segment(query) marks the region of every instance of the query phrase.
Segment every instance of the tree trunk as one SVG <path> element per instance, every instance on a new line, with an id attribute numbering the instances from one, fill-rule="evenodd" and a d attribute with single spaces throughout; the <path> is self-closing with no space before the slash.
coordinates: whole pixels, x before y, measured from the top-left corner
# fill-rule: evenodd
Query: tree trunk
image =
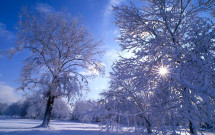
<path id="1" fill-rule="evenodd" d="M 152 133 L 151 126 L 150 122 L 147 120 L 145 116 L 144 115 L 145 122 L 146 120 L 146 125 L 147 131 L 148 133 Z"/>
<path id="2" fill-rule="evenodd" d="M 55 97 L 53 96 L 49 96 L 48 99 L 45 113 L 42 124 L 38 127 L 45 127 L 45 128 L 49 127 L 50 119 L 51 119 L 51 115 L 53 107 Z"/>
<path id="3" fill-rule="evenodd" d="M 195 133 L 192 122 L 190 120 L 189 123 L 189 129 L 191 134 L 195 134 Z"/>

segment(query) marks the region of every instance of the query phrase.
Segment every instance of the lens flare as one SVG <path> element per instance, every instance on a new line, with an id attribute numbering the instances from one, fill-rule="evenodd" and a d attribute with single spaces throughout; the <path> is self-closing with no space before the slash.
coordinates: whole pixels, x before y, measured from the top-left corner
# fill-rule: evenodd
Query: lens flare
<path id="1" fill-rule="evenodd" d="M 157 65 L 153 67 L 153 72 L 158 78 L 159 79 L 166 78 L 166 80 L 169 75 L 170 75 L 171 71 L 170 67 L 171 66 L 167 65 L 159 64 L 161 65 Z"/>
<path id="2" fill-rule="evenodd" d="M 159 68 L 159 73 L 162 77 L 163 76 L 167 75 L 168 72 L 167 68 L 162 66 L 162 67 Z"/>

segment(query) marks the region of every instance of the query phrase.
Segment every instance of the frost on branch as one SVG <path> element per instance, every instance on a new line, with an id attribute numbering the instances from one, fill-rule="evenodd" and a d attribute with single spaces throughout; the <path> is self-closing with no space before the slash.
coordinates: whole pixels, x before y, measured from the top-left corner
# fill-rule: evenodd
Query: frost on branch
<path id="1" fill-rule="evenodd" d="M 99 65 L 101 62 L 99 58 L 102 51 L 99 47 L 101 43 L 94 40 L 93 36 L 89 33 L 85 26 L 83 26 L 78 18 L 74 18 L 61 12 L 52 11 L 48 12 L 39 11 L 23 9 L 22 13 L 20 15 L 20 19 L 18 23 L 17 32 L 18 37 L 17 42 L 16 50 L 18 51 L 27 50 L 28 56 L 22 69 L 20 79 L 21 85 L 20 89 L 27 89 L 37 91 L 43 95 L 43 96 L 48 98 L 46 110 L 44 120 L 41 126 L 46 127 L 48 126 L 53 105 L 55 98 L 60 97 L 65 97 L 69 98 L 81 95 L 82 91 L 88 90 L 87 82 L 87 78 L 91 76 L 86 76 L 80 73 L 83 70 L 87 70 L 93 66 L 95 71 L 99 71 L 98 72 L 97 76 L 103 68 L 103 66 L 94 66 L 95 65 Z"/>
<path id="2" fill-rule="evenodd" d="M 108 128 L 115 127 L 124 121 L 130 128 L 135 127 L 133 131 L 137 134 L 142 134 L 146 132 L 154 132 L 158 134 L 167 134 L 168 131 L 174 134 L 180 133 L 183 129 L 192 134 L 196 134 L 202 127 L 215 128 L 214 114 L 215 108 L 215 57 L 214 53 L 215 39 L 215 28 L 213 16 L 208 15 L 215 7 L 215 0 L 162 0 L 147 0 L 146 4 L 139 8 L 132 4 L 130 6 L 124 5 L 119 7 L 115 7 L 116 23 L 120 30 L 120 36 L 117 38 L 123 51 L 128 51 L 133 53 L 130 58 L 123 57 L 113 65 L 109 90 L 103 94 L 106 113 L 104 117 L 104 122 Z M 164 66 L 168 69 L 167 75 L 160 75 L 158 69 Z M 170 131 L 165 127 L 172 127 Z M 177 127 L 182 126 L 182 128 Z"/>

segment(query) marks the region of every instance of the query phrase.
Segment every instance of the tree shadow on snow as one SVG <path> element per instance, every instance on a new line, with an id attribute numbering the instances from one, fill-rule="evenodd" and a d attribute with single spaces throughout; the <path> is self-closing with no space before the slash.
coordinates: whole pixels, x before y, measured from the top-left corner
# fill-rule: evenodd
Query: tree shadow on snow
<path id="1" fill-rule="evenodd" d="M 17 131 L 5 132 L 1 132 L 0 130 L 0 135 L 51 135 L 49 134 L 54 135 L 118 135 L 120 134 L 112 133 L 108 133 L 97 131 L 92 131 L 88 130 L 90 131 L 84 130 L 86 131 L 78 130 L 52 130 L 46 131 L 48 130 L 44 131 L 36 130 L 32 130 L 30 131 Z"/>

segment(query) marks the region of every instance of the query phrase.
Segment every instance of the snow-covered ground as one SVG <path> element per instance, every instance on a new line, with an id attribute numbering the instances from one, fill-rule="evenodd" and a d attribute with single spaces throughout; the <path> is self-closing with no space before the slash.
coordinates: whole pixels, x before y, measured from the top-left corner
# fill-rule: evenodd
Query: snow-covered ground
<path id="1" fill-rule="evenodd" d="M 22 119 L 0 119 L 0 135 L 105 135 L 105 133 L 104 132 L 100 132 L 99 126 L 96 124 L 88 124 L 72 122 L 61 121 L 57 121 L 55 120 L 51 121 L 51 127 L 50 129 L 40 128 L 33 128 L 36 126 L 40 124 L 41 122 L 40 120 Z"/>
<path id="2" fill-rule="evenodd" d="M 101 132 L 99 126 L 96 124 L 90 124 L 67 121 L 63 121 L 53 120 L 51 122 L 51 128 L 34 128 L 34 127 L 39 125 L 42 121 L 41 120 L 23 119 L 0 119 L 0 135 L 114 135 L 114 133 L 107 133 Z M 206 132 L 203 134 L 208 135 L 215 135 L 215 133 L 212 133 Z"/>

